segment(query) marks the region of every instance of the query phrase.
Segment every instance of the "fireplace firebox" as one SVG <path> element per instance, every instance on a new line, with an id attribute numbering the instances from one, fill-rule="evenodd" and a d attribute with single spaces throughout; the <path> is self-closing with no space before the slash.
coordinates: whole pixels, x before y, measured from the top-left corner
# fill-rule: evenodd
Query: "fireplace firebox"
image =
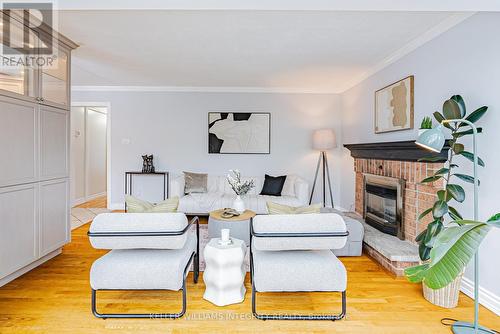
<path id="1" fill-rule="evenodd" d="M 400 239 L 404 240 L 403 217 L 403 203 L 405 184 L 405 180 L 396 178 L 389 177 L 370 174 L 364 174 L 363 180 L 364 198 L 364 220 L 370 225 L 385 233 L 396 236 Z"/>

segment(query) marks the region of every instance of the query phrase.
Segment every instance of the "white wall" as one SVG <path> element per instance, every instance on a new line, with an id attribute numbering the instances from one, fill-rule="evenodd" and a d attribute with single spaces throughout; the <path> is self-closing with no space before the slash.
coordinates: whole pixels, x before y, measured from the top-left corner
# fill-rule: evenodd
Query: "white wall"
<path id="1" fill-rule="evenodd" d="M 71 147 L 71 178 L 70 176 L 71 201 L 72 205 L 84 201 L 86 196 L 85 189 L 85 113 L 85 107 L 71 107 L 71 131 L 70 135 Z"/>
<path id="2" fill-rule="evenodd" d="M 167 170 L 176 175 L 184 171 L 205 172 L 224 176 L 229 169 L 238 168 L 244 175 L 255 176 L 267 173 L 273 175 L 282 175 L 286 173 L 295 173 L 312 182 L 319 152 L 311 150 L 311 136 L 314 128 L 332 127 L 340 133 L 339 97 L 331 95 L 305 94 L 229 93 L 137 92 L 89 92 L 75 91 L 72 95 L 73 102 L 99 101 L 110 103 L 111 149 L 111 207 L 117 207 L 123 204 L 124 182 L 124 172 L 130 170 L 142 170 L 142 154 L 154 154 L 154 163 L 157 170 Z M 271 155 L 220 155 L 207 153 L 208 139 L 208 111 L 262 111 L 271 113 Z M 339 148 L 331 152 L 330 157 L 331 169 L 333 173 L 334 200 L 340 197 L 339 184 Z"/>
<path id="3" fill-rule="evenodd" d="M 106 192 L 106 162 L 107 164 L 106 158 L 107 150 L 106 145 L 107 141 L 106 120 L 106 110 L 98 109 L 87 108 L 86 127 L 86 173 L 87 195 L 89 197 L 95 196 Z"/>
<path id="4" fill-rule="evenodd" d="M 493 214 L 500 211 L 500 205 L 498 193 L 500 186 L 500 155 L 498 151 L 500 119 L 500 44 L 495 38 L 500 32 L 500 13 L 481 13 L 475 15 L 381 71 L 346 92 L 342 96 L 343 123 L 342 127 L 343 143 L 381 142 L 416 139 L 417 130 L 405 131 L 381 134 L 375 134 L 373 129 L 374 99 L 374 91 L 409 75 L 415 75 L 415 125 L 417 129 L 421 118 L 441 109 L 443 101 L 455 93 L 463 96 L 470 112 L 483 105 L 489 105 L 489 112 L 479 123 L 484 129 L 485 133 L 479 136 L 479 155 L 486 161 L 486 168 L 480 170 L 480 219 L 487 219 Z M 500 230 L 496 229 L 491 231 L 480 248 L 480 284 L 483 289 L 482 300 L 491 306 L 496 305 L 496 312 L 500 311 L 500 271 L 498 265 L 498 255 L 500 251 Z M 354 201 L 354 182 L 353 161 L 348 151 L 344 149 L 342 163 L 341 192 L 340 205 L 349 208 Z M 461 209 L 466 217 L 472 217 L 472 187 L 465 185 L 469 200 Z M 458 164 L 471 174 L 471 164 L 462 160 Z M 470 267 L 465 277 L 472 278 Z"/>

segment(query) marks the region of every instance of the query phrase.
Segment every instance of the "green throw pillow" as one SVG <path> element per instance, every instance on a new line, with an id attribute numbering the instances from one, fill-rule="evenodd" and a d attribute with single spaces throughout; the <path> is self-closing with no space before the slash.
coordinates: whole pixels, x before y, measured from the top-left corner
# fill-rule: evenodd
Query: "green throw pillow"
<path id="1" fill-rule="evenodd" d="M 301 207 L 297 207 L 289 206 L 267 201 L 268 214 L 301 214 L 320 213 L 321 204 L 315 204 Z"/>
<path id="2" fill-rule="evenodd" d="M 179 198 L 177 197 L 170 198 L 156 204 L 153 204 L 139 199 L 129 195 L 125 195 L 125 199 L 127 208 L 127 212 L 132 213 L 161 213 L 176 212 L 179 202 Z"/>

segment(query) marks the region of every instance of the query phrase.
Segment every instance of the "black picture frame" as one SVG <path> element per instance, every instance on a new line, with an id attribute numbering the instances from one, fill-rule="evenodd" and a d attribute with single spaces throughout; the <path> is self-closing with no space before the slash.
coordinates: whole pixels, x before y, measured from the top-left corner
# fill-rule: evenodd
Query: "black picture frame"
<path id="1" fill-rule="evenodd" d="M 217 111 L 208 112 L 207 119 L 207 137 L 208 141 L 207 148 L 209 154 L 264 154 L 266 155 L 271 153 L 271 112 L 234 112 L 230 111 L 224 112 Z M 210 129 L 216 122 L 227 118 L 231 113 L 236 121 L 242 121 L 247 120 L 253 115 L 267 115 L 268 119 L 268 143 L 266 151 L 258 152 L 220 152 L 223 141 L 218 138 L 214 133 L 210 133 Z M 222 119 L 210 122 L 211 117 L 209 117 L 213 114 L 221 114 Z"/>

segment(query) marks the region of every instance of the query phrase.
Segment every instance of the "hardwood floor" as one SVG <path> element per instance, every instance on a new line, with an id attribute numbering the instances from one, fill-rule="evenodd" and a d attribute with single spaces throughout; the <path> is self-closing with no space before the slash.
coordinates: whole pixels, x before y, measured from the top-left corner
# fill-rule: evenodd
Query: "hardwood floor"
<path id="1" fill-rule="evenodd" d="M 203 299 L 204 285 L 202 277 L 196 286 L 190 274 L 188 286 L 188 307 L 185 317 L 177 320 L 123 319 L 97 319 L 90 312 L 89 270 L 93 261 L 106 252 L 92 249 L 86 235 L 89 223 L 73 231 L 72 242 L 64 247 L 62 254 L 10 283 L 0 289 L 0 333 L 200 333 L 367 333 L 450 333 L 450 329 L 440 324 L 440 319 L 444 317 L 471 320 L 473 313 L 473 301 L 462 294 L 458 307 L 451 310 L 444 309 L 431 305 L 422 298 L 420 286 L 411 284 L 400 278 L 393 277 L 367 256 L 347 258 L 341 258 L 348 271 L 347 318 L 339 322 L 321 321 L 262 321 L 251 318 L 251 304 L 250 285 L 247 274 L 246 285 L 247 290 L 245 302 L 225 307 L 217 307 Z M 141 292 L 100 292 L 98 308 L 102 312 L 172 312 L 180 310 L 180 292 L 161 291 Z M 275 310 L 298 313 L 337 312 L 339 306 L 337 293 L 306 293 L 284 294 L 259 294 L 259 310 L 266 313 Z M 481 308 L 480 317 L 482 324 L 498 330 L 500 326 L 500 318 L 485 308 Z"/>
<path id="2" fill-rule="evenodd" d="M 99 197 L 81 204 L 74 207 L 81 208 L 106 208 L 107 206 L 107 198 L 106 196 L 103 196 Z"/>

